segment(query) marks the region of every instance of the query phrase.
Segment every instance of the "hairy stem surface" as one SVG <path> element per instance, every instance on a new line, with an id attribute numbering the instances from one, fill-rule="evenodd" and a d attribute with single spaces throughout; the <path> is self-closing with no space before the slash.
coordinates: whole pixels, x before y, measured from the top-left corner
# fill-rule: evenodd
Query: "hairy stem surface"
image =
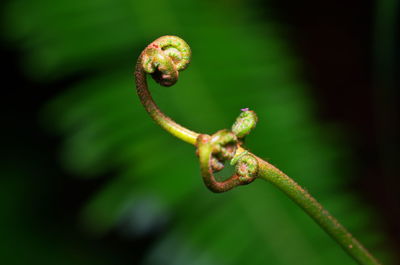
<path id="1" fill-rule="evenodd" d="M 332 216 L 328 211 L 324 209 L 322 205 L 303 188 L 296 182 L 274 166 L 263 160 L 257 157 L 259 165 L 258 177 L 268 181 L 275 185 L 297 204 L 316 222 L 335 240 L 340 244 L 342 248 L 360 264 L 367 265 L 376 265 L 380 264 L 357 239 L 352 236 L 343 225 L 340 224 L 337 219 Z"/>

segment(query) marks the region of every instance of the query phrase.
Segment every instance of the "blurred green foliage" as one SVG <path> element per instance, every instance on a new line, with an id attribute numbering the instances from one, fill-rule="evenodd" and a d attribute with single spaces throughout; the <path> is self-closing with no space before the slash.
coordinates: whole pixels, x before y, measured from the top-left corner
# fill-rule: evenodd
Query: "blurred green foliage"
<path id="1" fill-rule="evenodd" d="M 66 169 L 83 178 L 93 178 L 113 171 L 115 176 L 107 181 L 82 209 L 82 218 L 86 229 L 97 235 L 106 234 L 111 228 L 118 227 L 128 236 L 141 235 L 166 224 L 170 227 L 147 255 L 144 264 L 277 264 L 315 265 L 320 264 L 355 264 L 352 260 L 307 216 L 273 186 L 259 181 L 223 194 L 212 194 L 202 185 L 197 158 L 192 147 L 170 136 L 155 125 L 142 108 L 134 90 L 133 67 L 142 49 L 157 37 L 168 34 L 178 35 L 188 42 L 193 51 L 192 64 L 181 75 L 179 82 L 171 88 L 163 88 L 150 81 L 151 90 L 160 107 L 178 122 L 198 132 L 212 133 L 220 129 L 230 127 L 241 108 L 249 107 L 257 112 L 260 123 L 248 138 L 247 145 L 252 152 L 267 159 L 310 190 L 314 195 L 380 258 L 386 262 L 390 261 L 385 252 L 376 250 L 384 239 L 382 232 L 376 228 L 373 212 L 354 195 L 343 188 L 351 173 L 350 153 L 339 139 L 335 125 L 318 123 L 314 117 L 314 103 L 308 92 L 307 85 L 301 78 L 300 66 L 287 43 L 280 34 L 282 26 L 276 21 L 262 17 L 254 1 L 210 1 L 58 0 L 12 0 L 7 7 L 5 35 L 25 52 L 24 67 L 31 76 L 43 81 L 67 78 L 83 72 L 90 73 L 85 80 L 71 87 L 45 106 L 41 114 L 45 125 L 65 136 L 62 159 Z"/>

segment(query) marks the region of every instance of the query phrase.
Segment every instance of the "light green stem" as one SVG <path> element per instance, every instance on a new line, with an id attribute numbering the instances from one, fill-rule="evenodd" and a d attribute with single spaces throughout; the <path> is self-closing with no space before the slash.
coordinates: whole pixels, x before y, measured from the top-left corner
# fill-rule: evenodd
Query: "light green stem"
<path id="1" fill-rule="evenodd" d="M 136 67 L 135 75 L 136 79 L 137 93 L 140 99 L 142 104 L 146 110 L 155 122 L 160 125 L 163 129 L 182 140 L 193 145 L 195 145 L 197 138 L 199 134 L 188 129 L 178 124 L 170 118 L 163 113 L 156 104 L 152 98 L 151 94 L 147 87 L 146 74 L 143 69 L 139 62 Z"/>
<path id="2" fill-rule="evenodd" d="M 266 180 L 272 183 L 282 191 L 297 204 L 316 222 L 335 240 L 340 244 L 342 248 L 360 264 L 365 265 L 376 265 L 380 264 L 368 251 L 362 244 L 349 233 L 345 227 L 338 222 L 328 211 L 324 209 L 322 205 L 303 188 L 296 182 L 274 166 L 263 160 L 257 157 L 259 165 L 258 178 Z"/>

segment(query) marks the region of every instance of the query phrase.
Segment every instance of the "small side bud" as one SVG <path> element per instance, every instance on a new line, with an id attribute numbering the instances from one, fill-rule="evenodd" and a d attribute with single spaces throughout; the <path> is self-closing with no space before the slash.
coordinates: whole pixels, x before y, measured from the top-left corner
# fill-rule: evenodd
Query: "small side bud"
<path id="1" fill-rule="evenodd" d="M 236 172 L 238 175 L 241 182 L 246 184 L 251 182 L 254 180 L 258 173 L 258 162 L 256 158 L 251 155 L 247 154 L 246 154 L 242 157 L 241 157 L 236 165 Z"/>
<path id="2" fill-rule="evenodd" d="M 229 160 L 233 158 L 237 148 L 237 139 L 236 135 L 231 132 L 227 130 L 220 130 L 211 136 L 211 140 L 210 142 L 214 144 L 213 154 L 220 160 L 223 161 L 225 160 Z"/>
<path id="3" fill-rule="evenodd" d="M 255 127 L 258 120 L 256 113 L 254 111 L 248 110 L 247 108 L 242 110 L 243 111 L 238 117 L 232 127 L 232 132 L 239 138 L 243 138 L 250 133 L 251 130 Z"/>

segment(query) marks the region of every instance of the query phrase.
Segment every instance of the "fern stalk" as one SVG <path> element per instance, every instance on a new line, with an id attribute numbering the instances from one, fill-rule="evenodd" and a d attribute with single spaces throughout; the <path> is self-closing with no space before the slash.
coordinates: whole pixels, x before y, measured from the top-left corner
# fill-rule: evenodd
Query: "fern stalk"
<path id="1" fill-rule="evenodd" d="M 344 250 L 360 264 L 365 265 L 375 265 L 380 264 L 360 242 L 349 233 L 345 227 L 338 222 L 321 204 L 296 182 L 274 166 L 243 148 L 244 139 L 256 125 L 257 117 L 254 111 L 244 109 L 230 130 L 221 130 L 212 135 L 196 133 L 178 124 L 161 111 L 152 98 L 147 85 L 146 74 L 151 74 L 154 80 L 164 86 L 171 86 L 177 82 L 180 71 L 186 69 L 190 61 L 191 50 L 186 42 L 176 36 L 164 36 L 159 38 L 146 47 L 139 57 L 136 67 L 135 73 L 137 93 L 143 105 L 151 117 L 164 129 L 176 137 L 197 147 L 197 154 L 199 158 L 201 173 L 205 184 L 211 191 L 219 193 L 227 191 L 235 187 L 248 184 L 259 178 L 269 181 L 276 186 L 295 202 L 335 240 L 339 243 Z M 223 169 L 225 161 L 230 161 L 235 167 L 235 173 L 225 181 L 217 181 L 213 173 Z"/>

